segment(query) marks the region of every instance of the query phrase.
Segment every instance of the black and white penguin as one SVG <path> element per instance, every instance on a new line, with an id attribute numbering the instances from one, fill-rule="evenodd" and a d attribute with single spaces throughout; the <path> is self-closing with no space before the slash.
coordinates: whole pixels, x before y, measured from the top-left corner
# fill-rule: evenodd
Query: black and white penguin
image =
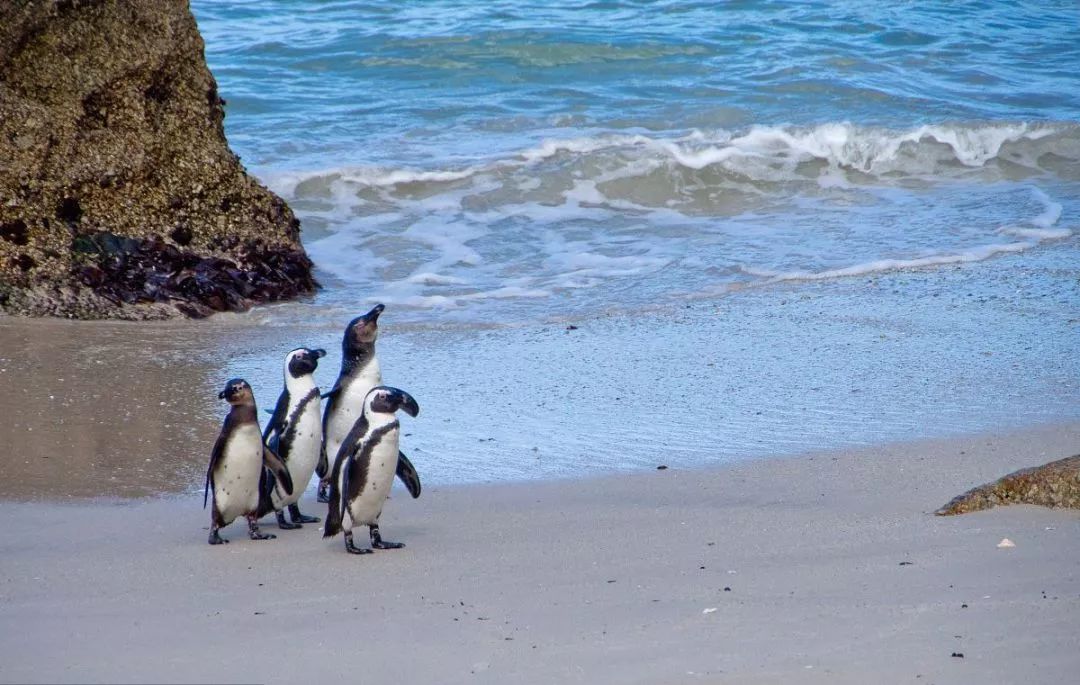
<path id="1" fill-rule="evenodd" d="M 351 530 L 358 525 L 369 526 L 372 549 L 391 549 L 403 547 L 403 543 L 385 541 L 381 538 L 378 521 L 395 476 L 399 458 L 399 423 L 395 414 L 400 409 L 415 418 L 420 410 L 414 398 L 402 390 L 385 386 L 376 386 L 366 396 L 361 414 L 355 422 L 336 455 L 330 476 L 331 488 L 324 537 L 330 537 L 344 531 L 346 551 L 356 554 L 366 554 L 373 550 L 355 547 Z"/>
<path id="2" fill-rule="evenodd" d="M 321 518 L 303 515 L 297 504 L 320 459 L 323 442 L 320 393 L 312 375 L 325 351 L 321 349 L 298 348 L 288 353 L 284 361 L 284 388 L 279 396 L 273 415 L 263 434 L 264 443 L 285 462 L 296 490 L 290 494 L 284 492 L 281 485 L 269 470 L 263 471 L 262 499 L 260 503 L 260 517 L 273 510 L 276 515 L 278 526 L 283 529 L 300 528 L 302 523 L 317 523 Z M 288 507 L 293 523 L 286 522 L 283 510 Z"/>
<path id="3" fill-rule="evenodd" d="M 264 468 L 270 469 L 288 495 L 293 492 L 293 484 L 287 467 L 273 452 L 264 445 L 258 423 L 255 402 L 251 387 L 245 380 L 237 378 L 228 381 L 218 398 L 228 400 L 231 407 L 212 450 L 204 490 L 204 509 L 211 489 L 213 493 L 211 530 L 208 541 L 211 545 L 229 542 L 220 536 L 219 530 L 241 515 L 247 518 L 250 538 L 254 540 L 273 539 L 274 535 L 262 534 L 257 526 L 260 495 L 260 479 Z"/>
<path id="4" fill-rule="evenodd" d="M 342 363 L 339 375 L 334 387 L 323 397 L 327 400 L 323 418 L 323 432 L 325 444 L 322 458 L 316 470 L 320 478 L 318 502 L 329 502 L 329 460 L 334 458 L 364 408 L 364 401 L 371 389 L 382 383 L 380 364 L 375 352 L 375 344 L 378 334 L 378 319 L 385 307 L 378 303 L 369 312 L 350 321 L 345 330 L 342 343 Z M 420 496 L 421 486 L 418 474 L 412 464 L 403 454 L 399 454 L 397 474 L 414 499 Z"/>

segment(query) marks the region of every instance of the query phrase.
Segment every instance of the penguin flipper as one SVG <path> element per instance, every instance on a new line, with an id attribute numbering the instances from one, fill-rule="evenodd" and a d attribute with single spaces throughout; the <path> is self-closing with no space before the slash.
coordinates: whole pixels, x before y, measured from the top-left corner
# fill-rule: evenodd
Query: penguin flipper
<path id="1" fill-rule="evenodd" d="M 293 484 L 291 476 L 285 463 L 269 448 L 264 446 L 263 453 L 263 463 L 269 469 L 288 495 L 293 495 Z"/>
<path id="2" fill-rule="evenodd" d="M 279 435 L 283 433 L 285 429 L 285 424 L 287 417 L 289 398 L 287 392 L 283 390 L 280 394 L 270 419 L 263 433 L 263 441 L 266 442 L 271 434 L 276 433 Z"/>
<path id="3" fill-rule="evenodd" d="M 206 508 L 209 497 L 209 492 L 213 484 L 213 473 L 224 451 L 226 439 L 226 432 L 224 428 L 216 440 L 212 449 L 210 459 L 207 470 L 204 488 L 204 509 Z"/>
<path id="4" fill-rule="evenodd" d="M 320 479 L 325 478 L 329 467 L 325 444 L 325 437 L 320 448 L 320 452 L 319 459 L 316 466 L 316 472 Z"/>
<path id="5" fill-rule="evenodd" d="M 342 523 L 341 500 L 338 483 L 340 470 L 342 466 L 342 459 L 336 459 L 330 479 L 330 491 L 327 516 L 323 531 L 323 537 L 328 538 L 342 532 Z M 351 465 L 351 457 L 345 459 L 346 479 L 348 479 L 348 470 Z"/>
<path id="6" fill-rule="evenodd" d="M 399 451 L 396 474 L 414 499 L 418 498 L 421 493 L 421 483 L 418 474 L 413 465 L 403 452 Z"/>
<path id="7" fill-rule="evenodd" d="M 324 537 L 331 537 L 342 530 L 341 493 L 338 483 L 342 468 L 346 469 L 344 476 L 347 485 L 352 465 L 352 459 L 357 449 L 358 443 L 367 431 L 368 422 L 362 414 L 356 421 L 348 434 L 341 444 L 335 458 L 329 479 L 330 488 L 327 520 L 324 526 Z M 348 486 L 344 492 L 349 493 Z"/>
<path id="8" fill-rule="evenodd" d="M 323 410 L 322 421 L 322 427 L 323 441 L 319 460 L 316 468 L 316 472 L 320 479 L 325 479 L 330 466 L 326 452 L 326 441 L 328 433 L 328 428 L 329 418 L 335 407 L 335 400 L 341 389 L 340 377 L 333 389 L 320 396 L 324 399 L 329 399 Z"/>
<path id="9" fill-rule="evenodd" d="M 274 510 L 272 495 L 273 490 L 276 484 L 276 479 L 269 468 L 263 468 L 260 479 L 259 492 L 259 502 L 257 512 L 257 517 L 261 518 Z"/>

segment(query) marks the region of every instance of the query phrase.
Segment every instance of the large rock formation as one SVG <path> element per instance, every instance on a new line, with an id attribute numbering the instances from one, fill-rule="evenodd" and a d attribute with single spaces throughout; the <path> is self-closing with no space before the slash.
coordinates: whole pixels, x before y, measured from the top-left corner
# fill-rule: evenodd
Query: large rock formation
<path id="1" fill-rule="evenodd" d="M 966 513 L 990 508 L 997 505 L 1026 503 L 1050 507 L 1063 507 L 1080 509 L 1080 454 L 1037 467 L 1020 470 L 1005 476 L 994 482 L 980 486 L 958 496 L 934 513 L 941 516 Z"/>
<path id="2" fill-rule="evenodd" d="M 315 289 L 310 263 L 299 242 L 299 224 L 285 203 L 251 178 L 228 147 L 223 130 L 224 104 L 205 62 L 202 41 L 186 0 L 0 0 L 0 310 L 11 313 L 99 318 L 158 318 L 245 309 L 257 302 L 289 298 Z"/>

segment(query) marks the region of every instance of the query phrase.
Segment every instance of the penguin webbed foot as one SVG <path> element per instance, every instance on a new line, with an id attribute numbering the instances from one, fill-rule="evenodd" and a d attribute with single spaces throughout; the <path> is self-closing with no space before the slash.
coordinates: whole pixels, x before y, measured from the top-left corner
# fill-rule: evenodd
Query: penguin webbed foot
<path id="1" fill-rule="evenodd" d="M 351 532 L 347 532 L 345 535 L 345 547 L 347 552 L 360 555 L 365 554 L 371 554 L 374 550 L 365 548 L 360 548 L 355 546 Z"/>
<path id="2" fill-rule="evenodd" d="M 322 503 L 329 503 L 330 501 L 329 493 L 330 487 L 329 483 L 324 481 L 319 484 L 317 492 L 317 502 Z"/>
<path id="3" fill-rule="evenodd" d="M 374 541 L 371 546 L 375 549 L 385 550 L 390 549 L 399 549 L 405 547 L 405 543 L 398 542 L 384 541 L 380 541 L 376 543 Z"/>
<path id="4" fill-rule="evenodd" d="M 229 540 L 222 538 L 219 533 L 218 529 L 212 527 L 208 540 L 208 544 L 213 545 L 228 544 Z"/>
<path id="5" fill-rule="evenodd" d="M 277 511 L 275 513 L 277 524 L 280 529 L 289 530 L 302 528 L 301 524 L 295 521 L 291 523 L 287 521 L 283 511 Z"/>
<path id="6" fill-rule="evenodd" d="M 391 549 L 399 549 L 405 547 L 404 543 L 388 541 L 384 541 L 381 536 L 378 526 L 371 526 L 370 528 L 371 544 L 373 549 L 378 549 L 382 550 Z"/>
<path id="7" fill-rule="evenodd" d="M 248 521 L 249 537 L 252 540 L 264 540 L 275 539 L 276 535 L 263 533 L 259 530 L 256 516 L 247 516 Z"/>
<path id="8" fill-rule="evenodd" d="M 293 523 L 297 524 L 306 523 L 318 523 L 322 520 L 318 517 L 305 515 L 300 512 L 298 505 L 294 504 L 289 506 L 289 510 Z"/>

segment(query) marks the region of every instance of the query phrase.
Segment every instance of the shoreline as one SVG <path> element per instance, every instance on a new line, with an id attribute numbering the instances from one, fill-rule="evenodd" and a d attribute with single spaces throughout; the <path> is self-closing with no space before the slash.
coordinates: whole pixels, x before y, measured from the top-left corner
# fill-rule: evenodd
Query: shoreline
<path id="1" fill-rule="evenodd" d="M 651 469 L 661 462 L 676 468 L 709 467 L 759 458 L 1031 426 L 1080 420 L 1080 349 L 1077 344 L 1075 269 L 1051 249 L 988 263 L 799 285 L 786 284 L 648 311 L 595 316 L 572 324 L 544 322 L 498 328 L 418 325 L 387 311 L 378 346 L 386 383 L 408 390 L 421 404 L 421 416 L 404 420 L 404 446 L 426 485 L 570 478 Z M 0 496 L 25 500 L 113 495 L 133 498 L 198 488 L 225 410 L 215 396 L 226 378 L 243 377 L 252 383 L 260 409 L 271 408 L 281 387 L 281 358 L 299 344 L 329 351 L 315 375 L 320 387 L 329 387 L 336 375 L 344 312 L 311 303 L 207 322 L 133 325 L 0 318 L 0 382 L 14 391 L 0 395 L 0 441 L 11 447 L 8 478 L 0 483 Z"/>
<path id="2" fill-rule="evenodd" d="M 383 513 L 383 535 L 409 546 L 358 558 L 344 552 L 340 539 L 322 541 L 317 530 L 277 531 L 273 541 L 250 542 L 237 522 L 224 531 L 229 547 L 206 545 L 208 515 L 190 495 L 123 502 L 0 502 L 0 513 L 20 522 L 5 533 L 0 652 L 0 679 L 7 681 L 273 682 L 326 676 L 414 682 L 809 683 L 922 682 L 1065 682 L 1080 666 L 1078 512 L 1016 505 L 946 519 L 929 513 L 959 492 L 1013 470 L 1073 454 L 1080 443 L 1080 421 L 1028 430 L 759 460 L 703 469 L 679 469 L 545 482 L 432 486 L 416 502 L 397 492 Z M 1003 536 L 1015 541 L 1016 549 L 997 549 Z M 308 494 L 304 511 L 322 515 Z"/>

